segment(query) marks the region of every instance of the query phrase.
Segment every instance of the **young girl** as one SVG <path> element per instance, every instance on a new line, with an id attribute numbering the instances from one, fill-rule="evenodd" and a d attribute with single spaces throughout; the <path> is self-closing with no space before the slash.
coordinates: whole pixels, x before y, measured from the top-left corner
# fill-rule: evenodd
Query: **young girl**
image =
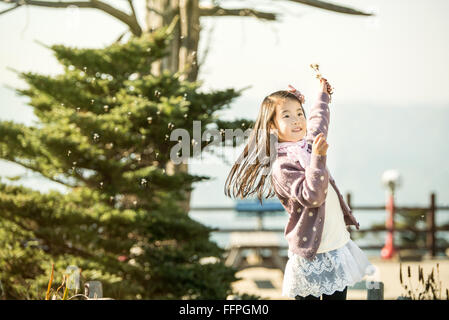
<path id="1" fill-rule="evenodd" d="M 264 192 L 264 188 L 267 180 L 271 182 L 268 198 L 276 194 L 289 216 L 284 232 L 288 245 L 288 260 L 285 268 L 282 295 L 301 300 L 328 300 L 346 300 L 347 288 L 360 281 L 365 275 L 374 273 L 374 267 L 369 261 L 364 253 L 351 239 L 346 226 L 353 225 L 359 230 L 359 225 L 340 192 L 326 165 L 327 151 L 328 145 L 326 141 L 329 125 L 330 111 L 328 106 L 332 89 L 326 79 L 322 78 L 320 82 L 320 92 L 307 120 L 303 106 L 305 99 L 301 93 L 291 86 L 288 90 L 275 92 L 266 97 L 263 101 L 247 145 L 239 158 L 232 168 L 225 183 L 225 195 L 244 198 L 256 192 L 260 202 Z M 260 148 L 267 152 L 266 157 L 260 156 Z M 259 181 L 254 187 L 259 176 Z"/>

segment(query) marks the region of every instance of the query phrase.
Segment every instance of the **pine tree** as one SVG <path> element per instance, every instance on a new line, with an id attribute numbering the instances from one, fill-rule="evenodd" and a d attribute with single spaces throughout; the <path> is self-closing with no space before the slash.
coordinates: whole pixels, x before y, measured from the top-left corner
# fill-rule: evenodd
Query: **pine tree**
<path id="1" fill-rule="evenodd" d="M 202 130 L 212 124 L 219 127 L 234 128 L 250 123 L 243 120 L 233 122 L 219 121 L 216 112 L 228 106 L 241 92 L 231 89 L 206 93 L 198 91 L 202 83 L 182 81 L 181 73 L 172 74 L 167 71 L 156 77 L 149 72 L 151 63 L 165 56 L 172 30 L 170 25 L 140 37 L 133 37 L 124 43 L 116 42 L 102 49 L 81 49 L 58 45 L 49 46 L 65 71 L 55 77 L 25 72 L 19 74 L 29 86 L 25 89 L 16 89 L 17 93 L 31 98 L 29 103 L 39 120 L 34 127 L 7 121 L 0 122 L 0 158 L 19 164 L 69 188 L 70 192 L 65 194 L 53 190 L 43 193 L 21 186 L 13 186 L 0 181 L 0 279 L 7 299 L 44 299 L 53 262 L 55 267 L 55 283 L 60 283 L 67 265 L 75 265 L 82 269 L 81 280 L 100 280 L 103 284 L 104 295 L 116 299 L 223 299 L 232 292 L 230 283 L 235 281 L 235 269 L 226 267 L 223 262 L 224 250 L 209 239 L 212 229 L 192 220 L 178 204 L 194 183 L 204 181 L 210 177 L 166 172 L 165 165 L 170 158 L 170 149 L 178 142 L 168 139 L 173 128 L 184 128 L 192 135 L 192 121 L 200 120 Z M 204 263 L 204 257 L 218 257 L 217 263 Z M 200 141 L 202 149 L 210 142 Z"/>

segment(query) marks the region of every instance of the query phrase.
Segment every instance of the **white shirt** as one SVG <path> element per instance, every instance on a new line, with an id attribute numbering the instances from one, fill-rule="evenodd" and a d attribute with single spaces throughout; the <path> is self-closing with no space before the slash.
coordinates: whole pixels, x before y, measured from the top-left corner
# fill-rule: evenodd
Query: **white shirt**
<path id="1" fill-rule="evenodd" d="M 320 244 L 317 253 L 321 253 L 329 251 L 334 250 L 343 246 L 350 240 L 350 234 L 346 227 L 342 210 L 340 204 L 338 196 L 333 187 L 329 182 L 328 193 L 325 202 L 325 214 L 323 230 Z"/>

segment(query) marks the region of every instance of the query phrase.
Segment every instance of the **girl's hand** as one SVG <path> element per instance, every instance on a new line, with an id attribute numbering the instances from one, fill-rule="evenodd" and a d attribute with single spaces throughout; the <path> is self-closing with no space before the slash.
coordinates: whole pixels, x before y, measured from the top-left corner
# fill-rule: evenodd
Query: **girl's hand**
<path id="1" fill-rule="evenodd" d="M 328 83 L 327 79 L 323 78 L 320 78 L 320 82 L 321 92 L 324 92 L 329 94 L 330 96 L 333 92 L 333 89 L 329 83 Z"/>
<path id="2" fill-rule="evenodd" d="M 289 87 L 288 91 L 294 94 L 301 102 L 301 104 L 304 104 L 305 103 L 305 99 L 304 95 L 303 95 L 295 88 L 289 84 L 288 87 Z"/>
<path id="3" fill-rule="evenodd" d="M 328 147 L 328 145 L 324 137 L 324 134 L 321 132 L 316 136 L 312 145 L 312 153 L 323 156 L 326 155 Z"/>

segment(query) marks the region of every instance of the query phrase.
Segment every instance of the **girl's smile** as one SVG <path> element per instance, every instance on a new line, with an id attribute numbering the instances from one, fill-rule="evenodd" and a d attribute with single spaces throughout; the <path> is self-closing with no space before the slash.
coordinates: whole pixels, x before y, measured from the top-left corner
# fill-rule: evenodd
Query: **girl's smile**
<path id="1" fill-rule="evenodd" d="M 280 142 L 295 142 L 300 140 L 304 138 L 306 134 L 306 121 L 301 104 L 297 101 L 290 99 L 286 99 L 284 103 L 276 106 L 275 116 L 273 118 L 273 123 L 275 124 L 270 127 L 273 129 L 277 129 L 278 138 Z"/>

